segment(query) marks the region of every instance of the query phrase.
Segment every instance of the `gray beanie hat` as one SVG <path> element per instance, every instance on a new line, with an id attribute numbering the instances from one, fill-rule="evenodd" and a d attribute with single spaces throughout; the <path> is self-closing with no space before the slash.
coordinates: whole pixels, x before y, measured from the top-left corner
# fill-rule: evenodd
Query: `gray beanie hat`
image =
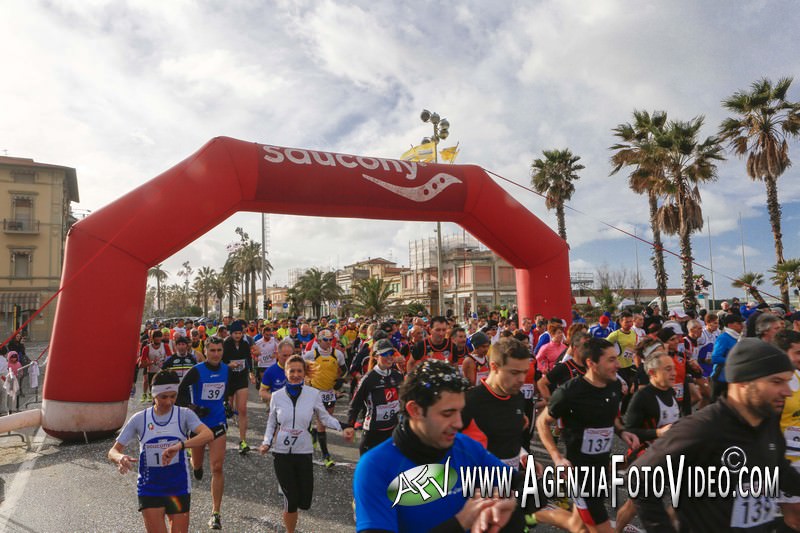
<path id="1" fill-rule="evenodd" d="M 732 348 L 725 363 L 725 377 L 729 383 L 734 383 L 752 381 L 770 375 L 795 370 L 787 354 L 778 348 L 757 338 L 743 338 Z"/>

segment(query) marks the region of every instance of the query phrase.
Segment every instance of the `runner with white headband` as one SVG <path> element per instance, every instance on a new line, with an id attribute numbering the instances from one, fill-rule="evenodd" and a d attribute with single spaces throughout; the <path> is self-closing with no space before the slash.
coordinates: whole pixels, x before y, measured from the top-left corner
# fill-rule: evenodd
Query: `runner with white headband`
<path id="1" fill-rule="evenodd" d="M 125 425 L 115 443 L 108 453 L 109 459 L 116 464 L 120 473 L 125 474 L 138 462 L 137 494 L 146 532 L 189 532 L 190 493 L 191 489 L 189 463 L 185 451 L 186 447 L 201 446 L 213 439 L 212 431 L 189 409 L 175 406 L 179 385 L 179 378 L 174 371 L 160 371 L 153 377 L 151 389 L 155 405 L 133 415 Z M 139 439 L 139 459 L 124 454 L 124 449 L 133 439 Z M 169 529 L 164 524 L 165 515 L 169 524 Z M 191 432 L 194 436 L 189 438 Z"/>

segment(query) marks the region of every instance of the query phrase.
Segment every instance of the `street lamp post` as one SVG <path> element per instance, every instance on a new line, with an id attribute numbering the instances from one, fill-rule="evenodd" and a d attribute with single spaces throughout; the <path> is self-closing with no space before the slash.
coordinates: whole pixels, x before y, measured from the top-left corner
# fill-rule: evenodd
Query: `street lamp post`
<path id="1" fill-rule="evenodd" d="M 449 121 L 445 118 L 441 118 L 439 114 L 426 109 L 421 112 L 420 118 L 423 122 L 432 124 L 433 128 L 433 136 L 429 138 L 427 137 L 422 140 L 422 144 L 434 143 L 434 162 L 438 164 L 438 143 L 449 136 Z M 441 222 L 437 220 L 437 268 L 438 290 L 438 306 L 440 315 L 444 315 L 444 299 L 442 277 L 442 249 Z"/>

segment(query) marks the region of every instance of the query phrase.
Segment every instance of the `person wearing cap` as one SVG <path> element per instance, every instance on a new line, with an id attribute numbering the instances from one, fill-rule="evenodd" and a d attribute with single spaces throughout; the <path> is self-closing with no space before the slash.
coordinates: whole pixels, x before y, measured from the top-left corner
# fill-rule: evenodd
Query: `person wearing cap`
<path id="1" fill-rule="evenodd" d="M 485 332 L 478 331 L 471 336 L 470 341 L 473 347 L 473 351 L 466 356 L 462 362 L 461 369 L 463 374 L 473 387 L 489 376 L 490 369 L 489 365 L 488 354 L 491 343 L 489 336 Z"/>
<path id="2" fill-rule="evenodd" d="M 180 380 L 176 373 L 168 370 L 162 370 L 154 376 L 151 387 L 154 397 L 154 405 L 133 415 L 126 423 L 108 454 L 109 460 L 116 464 L 120 474 L 126 474 L 138 461 L 137 491 L 139 506 L 146 531 L 170 531 L 176 533 L 185 533 L 189 531 L 191 485 L 188 474 L 188 459 L 185 449 L 192 446 L 203 446 L 214 438 L 211 431 L 190 409 L 175 406 Z M 125 447 L 135 440 L 139 442 L 139 459 L 124 454 Z M 165 527 L 165 517 L 169 525 Z"/>
<path id="3" fill-rule="evenodd" d="M 312 350 L 305 353 L 303 359 L 315 363 L 316 367 L 310 382 L 311 386 L 319 390 L 322 401 L 328 413 L 332 415 L 336 404 L 337 395 L 334 389 L 340 379 L 345 376 L 347 370 L 344 355 L 340 350 L 335 349 L 332 345 L 334 339 L 333 334 L 329 329 L 321 329 L 317 337 L 318 346 Z M 332 468 L 335 464 L 331 457 L 327 445 L 326 425 L 318 418 L 316 428 L 311 432 L 312 440 L 318 444 L 322 454 L 326 468 Z"/>
<path id="4" fill-rule="evenodd" d="M 609 326 L 610 322 L 610 318 L 605 314 L 600 316 L 596 325 L 592 326 L 589 330 L 590 335 L 597 338 L 606 338 L 612 333 L 612 329 Z"/>
<path id="5" fill-rule="evenodd" d="M 777 467 L 780 489 L 791 495 L 800 495 L 800 475 L 786 459 L 786 442 L 779 423 L 787 398 L 791 396 L 790 382 L 793 377 L 794 367 L 785 352 L 759 339 L 743 338 L 731 349 L 725 364 L 725 374 L 728 384 L 727 396 L 675 424 L 629 467 L 628 473 L 635 467 L 666 467 L 669 455 L 673 458 L 682 457 L 684 471 L 673 474 L 686 476 L 689 468 L 703 468 L 707 473 L 711 467 L 729 466 L 732 489 L 740 482 L 736 472 L 746 472 L 740 467 L 746 463 L 747 472 Z M 752 533 L 772 531 L 777 499 L 770 494 L 742 494 L 734 490 L 726 497 L 694 498 L 685 482 L 681 487 L 676 510 L 681 531 L 722 531 L 745 530 Z M 655 496 L 652 485 L 648 493 L 642 486 L 634 502 L 646 531 L 677 531 L 664 506 L 664 500 L 673 495 L 668 482 L 664 496 Z M 673 460 L 673 468 L 679 465 Z"/>
<path id="6" fill-rule="evenodd" d="M 724 329 L 715 342 L 712 354 L 712 360 L 713 368 L 711 377 L 712 383 L 712 400 L 724 395 L 727 387 L 727 382 L 725 374 L 725 362 L 728 354 L 733 347 L 739 342 L 744 326 L 744 319 L 740 314 L 732 313 L 726 316 Z"/>
<path id="7" fill-rule="evenodd" d="M 228 382 L 226 393 L 230 405 L 238 414 L 238 426 L 240 439 L 239 444 L 239 454 L 245 454 L 251 449 L 246 441 L 246 436 L 248 425 L 248 416 L 247 407 L 249 383 L 255 384 L 255 377 L 253 370 L 250 344 L 244 339 L 244 321 L 235 321 L 230 326 L 230 336 L 223 341 L 223 362 L 229 367 Z"/>
<path id="8" fill-rule="evenodd" d="M 169 369 L 175 371 L 179 378 L 183 378 L 187 371 L 198 363 L 189 347 L 190 343 L 186 337 L 176 337 L 175 342 L 176 352 L 165 360 L 161 368 L 165 370 Z"/>
<path id="9" fill-rule="evenodd" d="M 369 450 L 391 437 L 392 432 L 397 425 L 400 408 L 398 390 L 403 381 L 403 375 L 393 364 L 396 351 L 390 340 L 386 339 L 381 339 L 374 344 L 373 354 L 378 360 L 369 372 L 362 377 L 351 400 L 348 412 L 348 421 L 350 425 L 354 426 L 361 413 L 364 412 L 363 433 L 359 448 L 360 455 L 364 454 Z M 353 428 L 345 429 L 345 437 L 352 438 Z"/>

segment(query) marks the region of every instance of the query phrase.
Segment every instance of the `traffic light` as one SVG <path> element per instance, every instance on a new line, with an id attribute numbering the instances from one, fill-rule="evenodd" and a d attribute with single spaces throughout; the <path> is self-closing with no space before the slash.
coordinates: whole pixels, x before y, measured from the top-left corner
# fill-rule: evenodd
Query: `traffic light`
<path id="1" fill-rule="evenodd" d="M 269 299 L 267 301 L 267 310 L 271 311 L 273 306 L 272 301 L 273 300 Z"/>

